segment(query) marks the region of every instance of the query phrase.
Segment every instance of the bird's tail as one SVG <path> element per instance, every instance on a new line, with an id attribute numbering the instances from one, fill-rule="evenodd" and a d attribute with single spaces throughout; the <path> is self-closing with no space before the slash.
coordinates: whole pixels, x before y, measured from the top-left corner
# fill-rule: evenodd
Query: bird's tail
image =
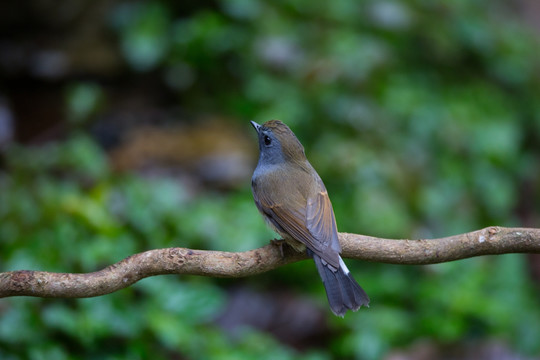
<path id="1" fill-rule="evenodd" d="M 343 260 L 339 257 L 339 268 L 337 269 L 315 254 L 309 251 L 315 262 L 316 266 L 325 288 L 330 307 L 333 313 L 338 316 L 343 317 L 348 309 L 355 311 L 362 306 L 369 306 L 369 298 L 365 292 L 351 275 Z"/>

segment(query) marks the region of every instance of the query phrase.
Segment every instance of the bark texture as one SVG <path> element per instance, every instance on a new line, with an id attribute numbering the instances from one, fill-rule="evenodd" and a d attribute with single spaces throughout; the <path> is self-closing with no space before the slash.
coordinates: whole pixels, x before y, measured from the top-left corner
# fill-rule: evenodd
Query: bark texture
<path id="1" fill-rule="evenodd" d="M 151 250 L 130 256 L 119 262 L 99 271 L 81 274 L 23 270 L 0 273 L 0 297 L 19 296 L 78 298 L 99 296 L 117 291 L 147 277 L 166 274 L 177 274 L 235 278 L 259 274 L 287 264 L 307 258 L 305 254 L 298 253 L 286 246 L 283 247 L 283 255 L 279 247 L 271 244 L 264 247 L 244 252 L 228 252 L 195 250 L 183 248 L 170 248 Z M 540 253 L 540 229 L 490 227 L 476 231 L 438 239 L 404 240 L 385 239 L 346 233 L 339 233 L 344 258 L 395 264 L 431 264 L 452 261 L 476 256 L 512 253 Z"/>

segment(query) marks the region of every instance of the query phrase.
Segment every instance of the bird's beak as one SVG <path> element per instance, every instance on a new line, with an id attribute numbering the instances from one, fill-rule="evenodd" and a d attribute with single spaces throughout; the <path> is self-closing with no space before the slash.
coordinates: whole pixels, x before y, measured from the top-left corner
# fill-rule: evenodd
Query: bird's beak
<path id="1" fill-rule="evenodd" d="M 257 132 L 258 134 L 259 132 L 261 127 L 262 126 L 257 123 L 253 121 L 250 121 L 252 125 L 255 129 Z"/>

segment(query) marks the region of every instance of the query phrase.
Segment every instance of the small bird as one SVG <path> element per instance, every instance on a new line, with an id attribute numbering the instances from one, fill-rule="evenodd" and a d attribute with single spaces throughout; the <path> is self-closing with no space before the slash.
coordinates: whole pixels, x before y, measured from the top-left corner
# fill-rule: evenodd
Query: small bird
<path id="1" fill-rule="evenodd" d="M 299 252 L 305 251 L 314 261 L 325 288 L 330 308 L 335 315 L 343 317 L 348 309 L 357 311 L 362 305 L 369 306 L 369 297 L 354 279 L 340 256 L 341 250 L 334 213 L 327 191 L 320 177 L 305 156 L 304 148 L 289 127 L 279 120 L 271 120 L 261 125 L 250 121 L 258 134 L 260 155 L 257 166 L 252 177 L 252 191 L 256 205 L 266 221 L 292 248 Z"/>

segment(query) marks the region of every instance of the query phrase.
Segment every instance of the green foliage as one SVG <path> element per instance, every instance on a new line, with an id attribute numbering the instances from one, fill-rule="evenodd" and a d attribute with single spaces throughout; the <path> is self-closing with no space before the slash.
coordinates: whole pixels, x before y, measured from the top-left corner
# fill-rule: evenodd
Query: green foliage
<path id="1" fill-rule="evenodd" d="M 68 88 L 66 92 L 66 99 L 67 117 L 71 122 L 76 124 L 81 123 L 91 118 L 95 114 L 96 114 L 104 101 L 104 95 L 101 88 L 97 84 L 91 83 L 78 83 Z"/>
<path id="2" fill-rule="evenodd" d="M 156 2 L 149 2 L 145 3 L 128 3 L 120 5 L 111 20 L 115 26 L 117 31 L 121 34 L 121 41 L 120 45 L 122 52 L 126 59 L 133 68 L 139 71 L 147 71 L 152 69 L 159 65 L 163 60 L 169 46 L 170 16 L 167 8 Z"/>
<path id="3" fill-rule="evenodd" d="M 489 225 L 513 226 L 522 223 L 516 210 L 524 197 L 538 210 L 538 192 L 524 193 L 523 183 L 539 188 L 538 151 L 540 128 L 538 37 L 500 1 L 453 1 L 444 3 L 420 1 L 296 1 L 223 0 L 210 7 L 202 5 L 179 6 L 169 2 L 146 1 L 120 4 L 107 17 L 132 76 L 153 74 L 176 95 L 179 105 L 195 114 L 217 113 L 241 120 L 247 129 L 247 118 L 262 122 L 277 117 L 291 126 L 305 146 L 309 158 L 328 186 L 340 230 L 384 237 L 436 237 L 474 230 Z M 0 301 L 0 358 L 61 359 L 83 358 L 130 359 L 185 357 L 190 359 L 289 358 L 321 359 L 334 358 L 379 359 L 396 346 L 406 348 L 421 338 L 448 345 L 495 338 L 506 343 L 519 354 L 540 355 L 540 315 L 537 290 L 531 282 L 525 256 L 504 255 L 422 267 L 347 263 L 372 300 L 371 307 L 339 319 L 328 316 L 334 335 L 327 348 L 300 353 L 264 333 L 247 328 L 233 339 L 212 322 L 224 310 L 227 298 L 226 286 L 214 279 L 190 277 L 152 277 L 120 292 L 94 299 L 69 300 L 12 298 Z M 86 135 L 75 131 L 66 140 L 37 148 L 11 147 L 6 154 L 7 172 L 0 175 L 0 271 L 27 269 L 69 272 L 92 272 L 142 250 L 171 246 L 236 251 L 257 247 L 272 236 L 252 204 L 248 178 L 242 190 L 194 195 L 171 178 L 149 179 L 111 173 L 105 153 Z M 81 126 L 105 108 L 109 99 L 100 85 L 76 81 L 66 88 L 66 113 L 73 124 Z M 303 264 L 263 275 L 270 282 L 294 284 L 304 293 L 313 292 L 324 309 L 326 300 L 316 273 Z"/>
<path id="4" fill-rule="evenodd" d="M 2 176 L 2 201 L 0 205 L 0 239 L 2 258 L 0 271 L 27 269 L 67 272 L 91 272 L 138 252 L 153 248 L 172 246 L 219 249 L 237 251 L 259 246 L 256 234 L 262 235 L 259 240 L 269 235 L 246 193 L 221 198 L 216 194 L 190 200 L 178 183 L 168 179 L 144 180 L 133 177 L 117 177 L 110 174 L 103 154 L 88 137 L 79 135 L 63 143 L 51 144 L 38 149 L 15 147 L 8 153 L 10 176 Z M 131 288 L 104 297 L 75 300 L 53 300 L 14 298 L 3 301 L 0 320 L 1 356 L 16 353 L 32 358 L 126 358 L 166 358 L 169 351 L 179 351 L 191 358 L 232 358 L 256 356 L 271 359 L 277 354 L 284 358 L 296 358 L 295 352 L 278 344 L 265 335 L 247 330 L 239 343 L 230 342 L 226 334 L 210 323 L 223 309 L 225 298 L 223 290 L 208 279 L 162 277 L 143 280 Z M 53 345 L 68 338 L 69 348 Z M 266 346 L 273 346 L 276 352 L 265 354 Z M 305 355 L 306 359 L 319 358 L 315 355 Z M 246 229 L 245 233 L 237 233 L 239 227 Z"/>

